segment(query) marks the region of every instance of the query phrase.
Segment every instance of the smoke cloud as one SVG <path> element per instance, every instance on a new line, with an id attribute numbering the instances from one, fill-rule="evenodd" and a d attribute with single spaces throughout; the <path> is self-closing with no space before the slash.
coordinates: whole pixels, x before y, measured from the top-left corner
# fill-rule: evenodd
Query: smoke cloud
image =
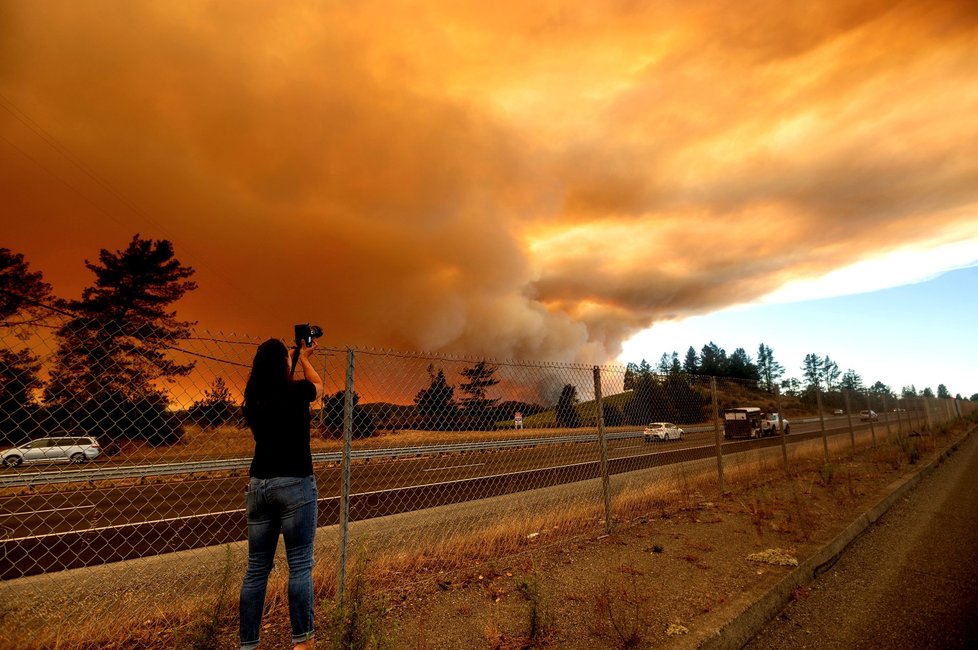
<path id="1" fill-rule="evenodd" d="M 831 2 L 797 7 L 774 1 L 551 3 L 245 2 L 13 1 L 0 8 L 0 177 L 5 206 L 5 245 L 25 254 L 62 295 L 70 297 L 91 281 L 81 261 L 124 246 L 133 233 L 173 240 L 179 259 L 195 267 L 200 288 L 179 306 L 179 314 L 209 329 L 286 336 L 293 322 L 313 321 L 326 328 L 326 342 L 514 358 L 593 362 L 612 358 L 627 337 L 659 320 L 675 319 L 759 299 L 790 281 L 812 277 L 907 246 L 925 247 L 978 238 L 978 10 L 967 2 Z"/>

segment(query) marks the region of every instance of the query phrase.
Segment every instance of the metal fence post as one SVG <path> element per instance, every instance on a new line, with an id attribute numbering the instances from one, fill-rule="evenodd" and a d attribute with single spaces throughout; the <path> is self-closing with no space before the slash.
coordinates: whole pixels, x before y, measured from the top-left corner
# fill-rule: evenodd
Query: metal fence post
<path id="1" fill-rule="evenodd" d="M 786 475 L 789 471 L 789 465 L 786 442 L 786 434 L 783 415 L 781 395 L 779 386 L 774 386 L 775 390 L 778 412 L 778 423 L 781 435 L 781 445 L 783 458 L 784 468 Z"/>
<path id="2" fill-rule="evenodd" d="M 855 453 L 856 447 L 852 417 L 849 396 L 849 389 L 846 388 L 842 390 L 844 401 L 844 405 L 846 413 L 850 435 L 852 451 Z M 873 420 L 870 416 L 870 422 Z"/>
<path id="3" fill-rule="evenodd" d="M 870 417 L 869 421 L 872 439 L 872 446 L 875 450 L 877 445 L 875 433 L 875 428 L 873 419 Z M 872 404 L 870 392 L 867 390 L 866 394 L 867 400 L 867 408 L 872 411 Z M 883 397 L 883 415 L 884 419 L 887 419 L 885 397 Z"/>
<path id="4" fill-rule="evenodd" d="M 345 601 L 345 591 L 349 538 L 350 467 L 354 390 L 354 367 L 355 357 L 353 349 L 348 349 L 347 354 L 346 385 L 344 397 L 342 474 L 342 479 L 340 503 L 340 554 L 338 566 L 338 606 L 342 612 Z"/>
<path id="5" fill-rule="evenodd" d="M 612 530 L 612 517 L 609 469 L 603 412 L 603 408 L 600 367 L 594 365 L 593 370 L 594 389 L 597 414 L 597 423 L 600 452 L 600 469 L 602 477 L 602 485 L 606 524 L 606 532 L 610 534 Z"/>
<path id="6" fill-rule="evenodd" d="M 926 426 L 928 431 L 933 431 L 933 422 L 932 415 L 933 403 L 933 399 L 929 398 L 925 396 L 921 399 L 923 399 L 924 408 L 926 419 Z"/>
<path id="7" fill-rule="evenodd" d="M 718 477 L 720 493 L 726 493 L 725 486 L 723 464 L 720 425 L 720 415 L 718 405 L 716 378 L 711 375 L 711 388 L 714 416 L 714 426 Z"/>
<path id="8" fill-rule="evenodd" d="M 887 430 L 887 440 L 892 439 L 892 430 L 891 426 L 890 413 L 888 410 L 886 395 L 882 395 L 882 401 L 883 409 Z"/>
<path id="9" fill-rule="evenodd" d="M 819 415 L 821 433 L 823 442 L 824 456 L 825 463 L 829 464 L 829 453 L 827 441 L 827 435 L 821 396 L 821 391 L 819 386 L 816 386 L 816 395 L 817 407 Z"/>

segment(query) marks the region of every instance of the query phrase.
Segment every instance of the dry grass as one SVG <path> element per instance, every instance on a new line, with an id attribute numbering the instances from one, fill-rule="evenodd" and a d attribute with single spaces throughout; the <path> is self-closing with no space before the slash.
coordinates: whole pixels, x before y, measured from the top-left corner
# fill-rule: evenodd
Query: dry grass
<path id="1" fill-rule="evenodd" d="M 722 520 L 730 513 L 747 514 L 758 539 L 783 536 L 799 542 L 807 541 L 836 507 L 850 505 L 866 493 L 866 480 L 889 481 L 893 473 L 934 454 L 968 425 L 941 427 L 928 436 L 896 436 L 888 440 L 878 432 L 876 449 L 872 449 L 868 434 L 859 437 L 855 455 L 848 439 L 830 442 L 831 470 L 825 466 L 820 439 L 791 450 L 787 477 L 778 448 L 725 469 L 727 494 L 719 494 L 714 459 L 681 464 L 656 481 L 623 479 L 614 497 L 615 526 L 622 527 L 656 517 L 667 520 L 680 514 L 694 522 L 706 524 Z M 552 640 L 543 592 L 546 586 L 535 572 L 531 558 L 523 589 L 501 582 L 494 558 L 532 557 L 532 553 L 604 528 L 604 507 L 598 502 L 571 501 L 549 511 L 523 511 L 470 530 L 429 529 L 427 538 L 412 538 L 408 549 L 402 539 L 368 540 L 370 560 L 363 572 L 372 594 L 387 593 L 395 600 L 414 590 L 426 591 L 422 584 L 441 584 L 440 590 L 460 589 L 470 584 L 480 584 L 484 598 L 496 604 L 520 592 L 527 607 L 527 626 L 536 635 L 528 646 L 528 636 L 514 636 L 492 615 L 484 620 L 484 637 L 488 647 L 540 647 Z M 3 647 L 34 648 L 76 648 L 171 647 L 175 644 L 207 650 L 212 629 L 222 629 L 225 637 L 232 634 L 236 613 L 236 597 L 216 579 L 190 597 L 152 605 L 137 602 L 110 616 L 96 615 L 69 619 L 53 616 L 40 632 L 33 630 L 31 636 L 3 639 Z M 639 647 L 650 639 L 635 581 L 643 578 L 642 569 L 623 563 L 616 579 L 597 594 L 578 593 L 579 602 L 593 604 L 592 633 L 614 647 Z M 270 618 L 287 619 L 287 584 L 284 572 L 275 572 L 269 585 L 267 605 Z M 335 563 L 318 561 L 314 576 L 318 596 L 321 601 L 335 601 L 337 579 Z M 693 540 L 678 557 L 700 571 L 710 569 L 714 545 Z M 415 627 L 416 647 L 423 647 L 432 622 L 419 619 Z M 453 611 L 475 613 L 470 604 L 455 605 Z M 649 553 L 662 556 L 663 546 L 656 542 Z"/>

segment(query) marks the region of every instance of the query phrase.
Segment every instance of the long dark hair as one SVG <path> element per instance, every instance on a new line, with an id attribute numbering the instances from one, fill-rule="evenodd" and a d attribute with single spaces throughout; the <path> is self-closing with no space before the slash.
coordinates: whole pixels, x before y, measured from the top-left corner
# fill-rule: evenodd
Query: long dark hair
<path id="1" fill-rule="evenodd" d="M 289 371 L 286 361 L 288 349 L 280 339 L 269 339 L 258 346 L 244 393 L 244 409 L 247 417 L 249 408 L 260 407 L 278 401 L 285 393 L 290 382 Z"/>

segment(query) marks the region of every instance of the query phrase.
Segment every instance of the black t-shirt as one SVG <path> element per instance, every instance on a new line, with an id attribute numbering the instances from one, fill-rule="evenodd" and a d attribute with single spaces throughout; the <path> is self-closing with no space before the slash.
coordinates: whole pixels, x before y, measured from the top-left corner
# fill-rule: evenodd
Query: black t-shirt
<path id="1" fill-rule="evenodd" d="M 255 451 L 250 470 L 250 476 L 257 478 L 290 477 L 304 477 L 312 475 L 312 466 L 310 446 L 310 424 L 311 418 L 309 405 L 316 397 L 316 388 L 309 380 L 300 380 L 290 384 L 285 394 L 278 399 L 245 405 L 245 414 L 255 441 Z"/>

